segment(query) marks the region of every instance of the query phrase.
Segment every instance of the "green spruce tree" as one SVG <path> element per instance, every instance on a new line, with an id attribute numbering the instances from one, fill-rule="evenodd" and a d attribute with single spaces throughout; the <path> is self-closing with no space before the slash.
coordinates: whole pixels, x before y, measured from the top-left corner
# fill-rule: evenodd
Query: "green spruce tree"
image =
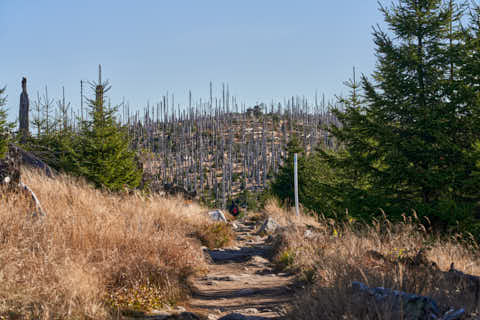
<path id="1" fill-rule="evenodd" d="M 135 188 L 139 186 L 142 176 L 142 170 L 139 166 L 136 160 L 135 152 L 130 149 L 130 140 L 125 129 L 120 126 L 115 119 L 116 108 L 107 107 L 105 102 L 104 93 L 109 89 L 99 78 L 99 83 L 95 86 L 96 96 L 95 100 L 89 100 L 90 109 L 90 119 L 83 122 L 78 137 L 74 139 L 69 147 L 70 152 L 66 153 L 63 162 L 66 166 L 69 162 L 71 167 L 67 169 L 87 178 L 90 181 L 98 188 L 105 188 L 111 191 L 121 191 L 126 187 L 131 188 Z"/>
<path id="2" fill-rule="evenodd" d="M 10 125 L 7 121 L 7 111 L 5 106 L 6 104 L 6 98 L 4 95 L 6 89 L 5 88 L 0 88 L 0 158 L 4 157 L 8 149 L 9 137 L 9 132 L 11 128 L 11 123 Z"/>
<path id="3" fill-rule="evenodd" d="M 342 197 L 337 197 L 339 208 L 352 207 L 357 215 L 378 213 L 380 207 L 391 215 L 405 213 L 415 209 L 430 217 L 435 222 L 450 222 L 460 217 L 455 215 L 465 213 L 458 207 L 469 206 L 469 200 L 464 191 L 468 180 L 469 188 L 478 190 L 480 183 L 471 170 L 475 167 L 474 144 L 479 134 L 478 112 L 465 88 L 460 72 L 465 41 L 460 30 L 463 9 L 451 1 L 433 0 L 399 0 L 389 8 L 380 7 L 391 32 L 387 33 L 376 27 L 373 34 L 376 47 L 377 67 L 371 80 L 363 75 L 361 83 L 361 100 L 356 85 L 350 84 L 352 95 L 341 101 L 343 109 L 334 110 L 340 124 L 329 129 L 343 147 L 337 154 L 320 151 L 321 157 L 338 172 L 340 179 L 329 185 L 332 192 L 342 193 Z"/>
<path id="4" fill-rule="evenodd" d="M 461 81 L 455 89 L 468 99 L 469 112 L 471 121 L 470 126 L 473 127 L 480 122 L 480 31 L 480 4 L 472 8 L 470 19 L 470 28 L 466 29 L 464 34 L 466 41 L 461 57 L 462 65 L 459 74 Z M 469 198 L 479 200 L 477 180 L 480 175 L 480 139 L 477 134 L 473 143 L 474 153 L 470 153 L 468 149 L 464 150 L 464 154 L 470 157 L 470 163 L 473 163 L 472 167 L 468 168 L 473 174 L 466 177 L 464 187 L 462 190 Z"/>

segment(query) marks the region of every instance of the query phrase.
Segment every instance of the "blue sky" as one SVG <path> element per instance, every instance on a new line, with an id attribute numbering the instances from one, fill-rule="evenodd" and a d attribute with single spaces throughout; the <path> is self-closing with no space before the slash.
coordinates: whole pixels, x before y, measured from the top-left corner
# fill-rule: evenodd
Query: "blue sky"
<path id="1" fill-rule="evenodd" d="M 75 108 L 80 104 L 80 80 L 96 80 L 98 64 L 102 64 L 104 78 L 109 79 L 112 86 L 110 96 L 112 103 L 119 103 L 124 96 L 132 108 L 145 106 L 148 101 L 156 104 L 167 91 L 175 94 L 175 100 L 181 103 L 186 102 L 189 88 L 196 99 L 208 97 L 210 80 L 218 90 L 223 82 L 228 83 L 232 94 L 249 105 L 259 102 L 282 101 L 284 97 L 295 95 L 312 97 L 317 92 L 329 98 L 347 91 L 342 83 L 350 77 L 354 66 L 359 72 L 370 74 L 375 66 L 374 47 L 371 34 L 373 24 L 384 25 L 376 0 L 339 0 L 335 1 L 305 0 L 156 0 L 102 0 L 67 1 L 63 0 L 0 0 L 0 86 L 6 85 L 11 119 L 17 116 L 21 76 L 27 76 L 30 100 L 47 85 L 51 96 L 59 99 L 63 85 L 68 99 Z"/>

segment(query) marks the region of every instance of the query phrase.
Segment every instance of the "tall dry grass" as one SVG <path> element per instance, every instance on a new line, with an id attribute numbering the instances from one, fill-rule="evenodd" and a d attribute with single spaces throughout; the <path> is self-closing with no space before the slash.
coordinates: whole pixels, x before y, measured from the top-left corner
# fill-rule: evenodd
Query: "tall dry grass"
<path id="1" fill-rule="evenodd" d="M 360 281 L 371 287 L 386 287 L 426 296 L 432 297 L 443 307 L 465 308 L 469 312 L 473 312 L 480 307 L 478 299 L 478 287 L 451 277 L 448 271 L 452 262 L 457 270 L 470 274 L 480 276 L 480 257 L 477 246 L 469 242 L 461 241 L 457 236 L 435 235 L 430 232 L 414 218 L 406 219 L 402 222 L 394 224 L 385 219 L 369 225 L 362 224 L 351 219 L 347 223 L 339 224 L 329 219 L 306 216 L 295 217 L 292 211 L 282 209 L 274 200 L 266 205 L 266 214 L 275 217 L 278 222 L 284 226 L 284 230 L 274 238 L 274 260 L 278 267 L 299 273 L 301 279 L 310 284 L 309 288 L 301 294 L 295 303 L 295 308 L 286 316 L 290 319 L 401 319 L 406 315 L 395 313 L 392 305 L 377 305 L 374 299 L 360 295 L 351 289 L 351 281 Z"/>
<path id="2" fill-rule="evenodd" d="M 86 318 L 99 319 L 112 317 L 111 311 L 117 308 L 140 308 L 159 307 L 166 303 L 173 303 L 186 295 L 185 278 L 206 267 L 198 242 L 190 236 L 204 230 L 209 224 L 201 207 L 195 204 L 186 205 L 181 199 L 166 199 L 154 196 L 146 198 L 136 195 L 114 195 L 95 190 L 84 182 L 63 175 L 54 180 L 33 172 L 28 171 L 23 173 L 23 180 L 34 190 L 48 215 L 43 218 L 30 216 L 29 200 L 20 195 L 0 196 L 0 316 L 13 317 L 17 315 L 34 319 L 67 318 Z"/>

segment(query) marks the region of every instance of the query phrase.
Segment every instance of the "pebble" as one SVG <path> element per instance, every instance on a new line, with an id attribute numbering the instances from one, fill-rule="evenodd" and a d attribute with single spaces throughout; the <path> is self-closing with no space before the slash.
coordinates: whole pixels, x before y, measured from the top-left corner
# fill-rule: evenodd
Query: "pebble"
<path id="1" fill-rule="evenodd" d="M 248 308 L 243 311 L 246 313 L 251 314 L 255 314 L 259 313 L 258 309 L 254 308 Z"/>
<path id="2" fill-rule="evenodd" d="M 269 264 L 270 262 L 269 260 L 264 258 L 260 256 L 253 256 L 251 260 L 250 261 L 257 264 Z"/>

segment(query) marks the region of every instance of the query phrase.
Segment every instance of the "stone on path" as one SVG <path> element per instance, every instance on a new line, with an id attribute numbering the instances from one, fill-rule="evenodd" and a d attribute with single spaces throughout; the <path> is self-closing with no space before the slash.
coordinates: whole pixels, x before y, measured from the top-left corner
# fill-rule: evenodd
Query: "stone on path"
<path id="1" fill-rule="evenodd" d="M 259 256 L 253 256 L 251 260 L 250 259 L 250 263 L 257 265 L 261 265 L 259 266 L 270 264 L 270 261 L 267 259 L 263 257 Z"/>
<path id="2" fill-rule="evenodd" d="M 227 220 L 224 214 L 221 210 L 214 210 L 214 211 L 207 212 L 209 216 L 212 221 L 221 222 L 227 222 Z"/>
<path id="3" fill-rule="evenodd" d="M 246 316 L 239 313 L 233 313 L 229 314 L 218 319 L 220 320 L 266 320 L 270 318 L 268 318 L 257 316 Z"/>
<path id="4" fill-rule="evenodd" d="M 257 314 L 259 313 L 258 309 L 254 308 L 248 308 L 242 311 L 248 314 Z"/>
<path id="5" fill-rule="evenodd" d="M 260 234 L 265 232 L 267 234 L 275 232 L 279 227 L 278 223 L 272 218 L 270 217 L 268 217 L 261 227 L 259 231 L 257 232 Z"/>

